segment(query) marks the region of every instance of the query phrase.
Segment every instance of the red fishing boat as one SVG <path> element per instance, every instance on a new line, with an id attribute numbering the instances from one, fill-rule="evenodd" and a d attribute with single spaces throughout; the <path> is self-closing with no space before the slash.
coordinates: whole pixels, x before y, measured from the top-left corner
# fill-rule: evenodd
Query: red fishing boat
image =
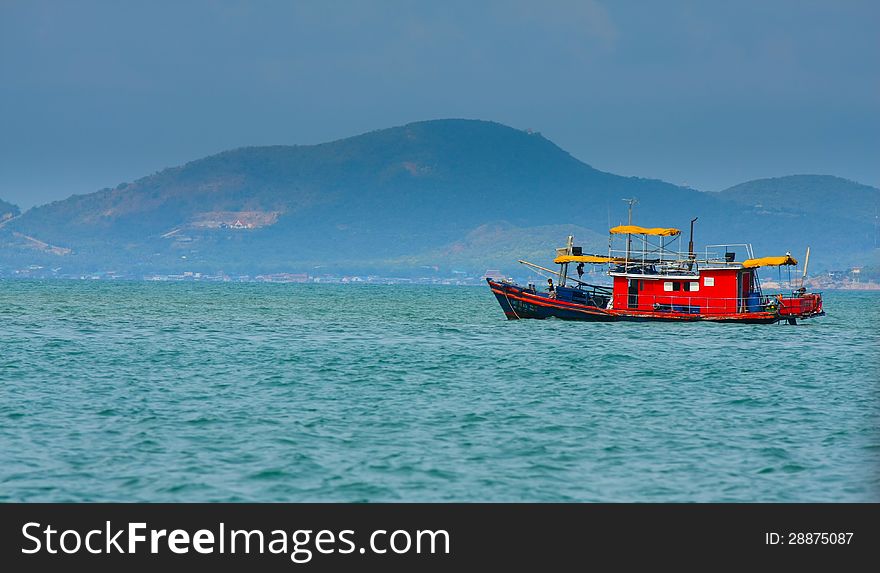
<path id="1" fill-rule="evenodd" d="M 573 237 L 569 237 L 567 246 L 557 250 L 555 262 L 560 268 L 556 271 L 525 261 L 519 261 L 547 278 L 547 286 L 539 291 L 533 284 L 523 286 L 512 282 L 486 278 L 508 320 L 553 318 L 594 321 L 702 321 L 769 324 L 784 320 L 794 325 L 796 321 L 823 315 L 821 293 L 808 292 L 804 286 L 809 250 L 799 288 L 786 293 L 768 294 L 763 292 L 757 270 L 763 267 L 793 267 L 799 263 L 790 255 L 756 258 L 750 244 L 710 245 L 698 256 L 693 249 L 693 225 L 691 221 L 691 240 L 685 253 L 680 248 L 680 230 L 673 228 L 646 228 L 634 225 L 622 225 L 610 229 L 608 255 L 583 254 L 582 249 L 573 245 Z M 584 265 L 604 265 L 612 286 L 591 284 L 583 280 Z M 576 265 L 578 278 L 569 276 L 569 265 Z M 616 245 L 622 238 L 623 246 Z"/>

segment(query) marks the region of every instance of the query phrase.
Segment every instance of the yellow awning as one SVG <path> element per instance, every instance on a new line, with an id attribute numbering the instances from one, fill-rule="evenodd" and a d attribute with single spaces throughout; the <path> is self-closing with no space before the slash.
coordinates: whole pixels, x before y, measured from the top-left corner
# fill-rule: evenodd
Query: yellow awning
<path id="1" fill-rule="evenodd" d="M 558 264 L 576 262 L 581 263 L 607 263 L 614 262 L 615 259 L 606 256 L 588 255 L 563 255 L 555 258 L 554 263 Z"/>
<path id="2" fill-rule="evenodd" d="M 615 234 L 642 234 L 660 236 L 672 236 L 680 234 L 680 230 L 673 228 L 646 228 L 634 225 L 621 225 L 610 229 L 610 233 Z"/>
<path id="3" fill-rule="evenodd" d="M 784 256 L 768 257 L 749 259 L 745 260 L 742 264 L 744 268 L 753 268 L 765 266 L 798 265 L 797 261 L 789 255 Z"/>

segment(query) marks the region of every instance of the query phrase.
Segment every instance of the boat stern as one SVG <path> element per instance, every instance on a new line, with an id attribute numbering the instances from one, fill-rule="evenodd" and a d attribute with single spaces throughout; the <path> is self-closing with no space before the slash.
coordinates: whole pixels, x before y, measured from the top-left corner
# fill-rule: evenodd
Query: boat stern
<path id="1" fill-rule="evenodd" d="M 797 292 L 788 296 L 778 295 L 779 307 L 778 311 L 780 318 L 791 319 L 799 318 L 804 319 L 824 315 L 823 306 L 823 302 L 821 293 L 804 293 Z"/>

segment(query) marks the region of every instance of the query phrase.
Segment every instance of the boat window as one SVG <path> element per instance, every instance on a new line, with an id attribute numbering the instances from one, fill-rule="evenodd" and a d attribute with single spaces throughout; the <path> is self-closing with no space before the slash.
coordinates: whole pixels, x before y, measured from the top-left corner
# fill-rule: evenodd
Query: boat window
<path id="1" fill-rule="evenodd" d="M 664 291 L 672 291 L 673 289 L 673 282 L 669 281 L 665 281 L 667 282 L 664 282 Z"/>
<path id="2" fill-rule="evenodd" d="M 679 281 L 673 281 L 672 285 L 673 285 L 672 289 L 673 291 L 677 291 L 681 290 L 681 282 Z"/>
<path id="3" fill-rule="evenodd" d="M 714 277 L 708 276 L 704 278 L 704 286 L 709 287 L 714 286 Z"/>
<path id="4" fill-rule="evenodd" d="M 695 291 L 699 291 L 699 282 L 697 281 L 693 281 L 688 284 L 690 284 L 690 288 L 689 290 L 693 292 Z"/>
<path id="5" fill-rule="evenodd" d="M 639 283 L 639 290 L 642 291 L 644 290 L 645 281 L 644 280 L 640 280 Z"/>

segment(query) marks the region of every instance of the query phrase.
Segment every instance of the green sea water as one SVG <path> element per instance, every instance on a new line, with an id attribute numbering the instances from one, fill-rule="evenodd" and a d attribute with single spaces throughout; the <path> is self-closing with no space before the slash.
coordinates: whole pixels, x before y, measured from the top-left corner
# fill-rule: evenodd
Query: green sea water
<path id="1" fill-rule="evenodd" d="M 454 287 L 39 281 L 1 281 L 0 294 L 0 501 L 880 501 L 880 293 L 826 292 L 826 316 L 794 326 L 536 321 L 507 321 L 487 288 Z"/>

